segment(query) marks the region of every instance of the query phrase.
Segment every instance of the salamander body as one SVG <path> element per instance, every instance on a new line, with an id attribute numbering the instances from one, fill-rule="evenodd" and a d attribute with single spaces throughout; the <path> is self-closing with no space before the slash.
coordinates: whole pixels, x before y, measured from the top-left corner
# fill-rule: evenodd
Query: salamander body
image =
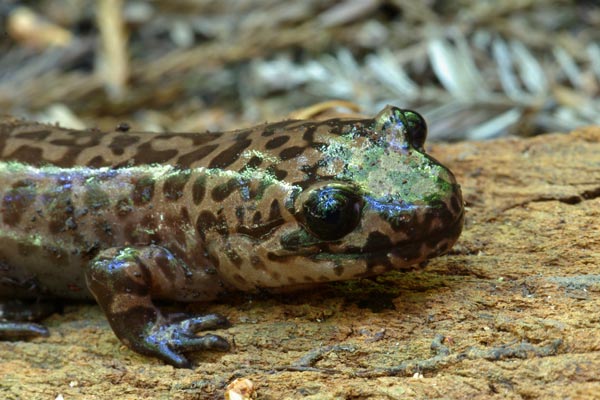
<path id="1" fill-rule="evenodd" d="M 229 349 L 228 341 L 217 335 L 197 336 L 195 332 L 227 326 L 227 319 L 217 315 L 174 317 L 163 313 L 154 305 L 154 300 L 209 301 L 233 291 L 293 290 L 321 283 L 377 275 L 391 269 L 403 270 L 448 251 L 461 234 L 464 211 L 460 188 L 451 172 L 423 151 L 427 125 L 418 113 L 388 106 L 372 119 L 335 119 L 324 121 L 290 120 L 227 133 L 160 133 L 80 131 L 10 119 L 0 120 L 0 297 L 5 299 L 96 298 L 118 338 L 134 351 L 157 357 L 177 367 L 190 366 L 184 352 L 206 349 Z M 42 334 L 46 331 L 38 324 L 9 322 L 0 323 L 0 334 Z"/>

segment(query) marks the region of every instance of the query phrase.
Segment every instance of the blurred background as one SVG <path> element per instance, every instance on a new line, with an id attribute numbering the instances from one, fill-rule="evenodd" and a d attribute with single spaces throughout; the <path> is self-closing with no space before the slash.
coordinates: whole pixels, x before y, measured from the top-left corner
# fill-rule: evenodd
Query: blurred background
<path id="1" fill-rule="evenodd" d="M 430 137 L 438 140 L 485 139 L 509 134 L 527 136 L 548 132 L 566 132 L 583 125 L 600 124 L 600 8 L 597 1 L 558 1 L 512 0 L 506 1 L 318 0 L 291 1 L 277 0 L 157 0 L 153 1 L 89 0 L 0 1 L 0 112 L 75 128 L 92 127 L 111 129 L 124 120 L 137 130 L 168 131 L 226 130 L 285 118 L 291 115 L 316 116 L 333 104 L 343 111 L 373 115 L 387 103 L 419 110 L 430 123 Z M 316 105 L 307 113 L 291 113 Z"/>

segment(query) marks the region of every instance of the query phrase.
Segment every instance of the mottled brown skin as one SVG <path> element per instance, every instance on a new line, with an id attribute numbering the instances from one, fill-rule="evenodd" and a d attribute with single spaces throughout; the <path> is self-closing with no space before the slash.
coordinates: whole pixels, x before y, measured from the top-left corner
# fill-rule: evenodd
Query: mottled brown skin
<path id="1" fill-rule="evenodd" d="M 9 119 L 0 122 L 0 298 L 96 298 L 120 340 L 137 352 L 154 356 L 178 367 L 190 366 L 184 352 L 206 349 L 228 349 L 228 342 L 216 335 L 195 336 L 198 331 L 227 326 L 226 319 L 218 315 L 171 317 L 158 310 L 152 300 L 208 301 L 234 290 L 294 289 L 317 283 L 373 275 L 392 269 L 405 269 L 449 250 L 462 230 L 463 206 L 460 191 L 452 173 L 422 151 L 427 126 L 417 113 L 388 106 L 375 119 L 312 121 L 286 121 L 228 133 L 152 133 L 79 131 Z M 5 335 L 46 333 L 40 325 L 10 322 L 0 325 Z M 5 317 L 16 316 L 5 311 Z"/>

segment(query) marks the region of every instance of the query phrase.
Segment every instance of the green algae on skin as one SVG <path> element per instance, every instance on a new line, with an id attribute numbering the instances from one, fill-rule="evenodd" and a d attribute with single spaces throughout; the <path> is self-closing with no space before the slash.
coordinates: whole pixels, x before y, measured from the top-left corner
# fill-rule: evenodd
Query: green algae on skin
<path id="1" fill-rule="evenodd" d="M 241 156 L 242 157 L 249 160 L 255 157 L 260 160 L 273 164 L 280 162 L 280 158 L 271 154 L 268 152 L 255 149 L 248 149 L 243 152 Z"/>
<path id="2" fill-rule="evenodd" d="M 95 179 L 88 179 L 85 183 L 86 190 L 84 203 L 88 208 L 93 209 L 101 209 L 106 207 L 110 205 L 110 196 L 106 191 L 104 185 L 103 185 Z"/>
<path id="3" fill-rule="evenodd" d="M 341 164 L 345 167 L 336 175 L 336 179 L 352 182 L 365 193 L 372 193 L 379 201 L 388 202 L 401 200 L 408 205 L 428 199 L 432 200 L 444 196 L 452 190 L 450 183 L 440 178 L 440 174 L 444 173 L 444 168 L 434 162 L 428 157 L 415 149 L 406 150 L 403 155 L 402 163 L 398 159 L 398 153 L 390 150 L 386 142 L 377 146 L 372 143 L 364 143 L 360 146 L 356 145 L 353 134 L 348 134 L 332 140 L 320 150 L 325 154 L 325 164 L 330 166 L 327 172 L 335 172 L 335 166 Z"/>

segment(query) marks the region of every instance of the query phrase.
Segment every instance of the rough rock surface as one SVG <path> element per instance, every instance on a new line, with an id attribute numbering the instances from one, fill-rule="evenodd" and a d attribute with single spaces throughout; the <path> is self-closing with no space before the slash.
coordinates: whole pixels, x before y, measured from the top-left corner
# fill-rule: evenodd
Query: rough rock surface
<path id="1" fill-rule="evenodd" d="M 424 270 L 403 274 L 395 273 L 376 279 L 327 286 L 321 290 L 277 298 L 238 297 L 227 303 L 195 306 L 200 310 L 223 313 L 234 325 L 222 334 L 236 344 L 233 352 L 197 354 L 195 370 L 175 369 L 156 360 L 137 355 L 120 344 L 96 305 L 69 305 L 63 315 L 55 315 L 46 321 L 52 336 L 27 342 L 0 342 L 0 397 L 6 399 L 32 398 L 97 399 L 114 398 L 223 399 L 225 387 L 237 377 L 251 380 L 259 399 L 311 398 L 315 399 L 478 398 L 591 398 L 600 394 L 600 162 L 600 128 L 586 128 L 567 135 L 553 134 L 532 138 L 434 145 L 429 152 L 456 172 L 468 207 L 465 231 L 450 255 L 432 260 Z"/>

